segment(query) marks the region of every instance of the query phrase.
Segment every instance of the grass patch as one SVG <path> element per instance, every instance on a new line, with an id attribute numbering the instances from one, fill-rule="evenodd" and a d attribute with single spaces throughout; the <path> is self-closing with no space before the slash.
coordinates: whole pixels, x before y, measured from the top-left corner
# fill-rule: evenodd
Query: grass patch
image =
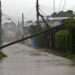
<path id="1" fill-rule="evenodd" d="M 60 52 L 54 51 L 50 49 L 47 49 L 46 47 L 46 49 L 35 47 L 35 49 L 39 50 L 50 53 L 55 54 L 55 55 L 64 57 L 72 60 L 75 61 L 75 54 L 72 54 L 68 52 L 69 53 Z"/>
<path id="2" fill-rule="evenodd" d="M 75 54 L 66 54 L 66 57 L 75 61 Z"/>
<path id="3" fill-rule="evenodd" d="M 4 57 L 8 57 L 1 51 L 0 52 L 0 60 L 4 58 Z"/>

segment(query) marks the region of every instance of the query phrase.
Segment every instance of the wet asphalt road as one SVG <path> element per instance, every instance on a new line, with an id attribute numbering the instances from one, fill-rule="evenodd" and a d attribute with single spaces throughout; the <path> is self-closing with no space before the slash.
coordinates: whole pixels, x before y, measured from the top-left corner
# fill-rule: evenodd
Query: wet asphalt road
<path id="1" fill-rule="evenodd" d="M 61 57 L 57 56 L 44 52 L 43 52 L 39 50 L 37 50 L 33 48 L 31 48 L 27 46 L 25 46 L 21 44 L 18 44 L 11 46 L 4 49 L 3 48 L 3 52 L 7 54 L 9 56 L 6 58 L 2 60 L 4 61 L 0 61 L 0 75 L 75 75 L 75 66 L 74 66 L 72 61 L 68 59 Z"/>

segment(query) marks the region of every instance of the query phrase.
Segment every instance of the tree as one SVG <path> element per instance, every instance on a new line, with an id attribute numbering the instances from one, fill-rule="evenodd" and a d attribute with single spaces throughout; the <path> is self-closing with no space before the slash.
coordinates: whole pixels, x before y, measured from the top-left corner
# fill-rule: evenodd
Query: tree
<path id="1" fill-rule="evenodd" d="M 53 17 L 71 17 L 73 15 L 73 11 L 71 10 L 66 11 L 65 12 L 63 11 L 57 12 L 59 13 L 56 12 L 51 15 Z"/>
<path id="2" fill-rule="evenodd" d="M 55 46 L 56 44 L 56 49 L 60 52 L 64 52 L 69 53 L 67 52 L 72 52 L 72 35 L 71 35 L 69 30 L 62 30 L 58 32 L 57 32 L 55 36 L 55 44 L 56 42 Z"/>
<path id="3" fill-rule="evenodd" d="M 75 53 L 75 49 L 74 51 L 75 47 L 75 20 L 73 16 L 71 18 L 67 19 L 64 21 L 65 23 L 64 22 L 66 29 L 70 31 L 70 34 L 72 34 L 72 41 L 73 45 L 72 43 L 73 49 L 73 51 L 71 52 Z"/>
<path id="4" fill-rule="evenodd" d="M 55 17 L 57 16 L 57 13 L 55 12 L 50 16 Z"/>

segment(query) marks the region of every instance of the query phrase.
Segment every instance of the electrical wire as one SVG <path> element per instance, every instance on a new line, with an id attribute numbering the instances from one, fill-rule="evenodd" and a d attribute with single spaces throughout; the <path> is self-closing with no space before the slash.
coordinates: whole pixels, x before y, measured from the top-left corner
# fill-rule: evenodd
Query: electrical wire
<path id="1" fill-rule="evenodd" d="M 74 11 L 75 9 L 75 4 L 72 10 Z"/>
<path id="2" fill-rule="evenodd" d="M 24 15 L 28 15 L 27 14 L 29 15 L 24 18 L 27 19 L 31 19 L 29 18 L 35 16 L 36 15 L 32 15 L 34 11 L 35 10 L 31 10 L 26 14 Z M 35 14 L 35 13 L 34 12 L 34 14 Z"/>
<path id="3" fill-rule="evenodd" d="M 28 20 L 30 17 L 30 15 L 31 17 L 33 12 L 35 9 L 35 7 L 32 8 L 25 13 L 24 14 L 25 16 L 24 18 L 27 22 Z M 22 18 L 18 19 L 21 20 L 21 19 Z M 27 17 L 27 15 L 28 15 L 28 16 Z"/>
<path id="4" fill-rule="evenodd" d="M 33 8 L 26 12 L 25 15 L 29 15 L 35 8 L 34 6 Z"/>
<path id="5" fill-rule="evenodd" d="M 63 3 L 62 11 L 64 11 L 67 1 L 68 0 L 64 0 L 64 5 Z"/>
<path id="6" fill-rule="evenodd" d="M 41 8 L 49 12 L 52 11 L 53 11 L 53 9 L 45 8 L 41 6 Z"/>
<path id="7" fill-rule="evenodd" d="M 39 8 L 42 13 L 46 16 L 46 13 L 40 8 Z"/>
<path id="8" fill-rule="evenodd" d="M 50 10 L 54 10 L 53 7 L 46 6 L 44 5 L 39 5 L 42 7 Z M 59 10 L 57 8 L 54 9 Z"/>
<path id="9" fill-rule="evenodd" d="M 60 2 L 59 8 L 59 12 L 61 7 L 62 1 L 62 0 Z"/>
<path id="10" fill-rule="evenodd" d="M 45 8 L 52 9 L 53 11 L 53 8 L 48 6 L 43 5 L 39 5 Z"/>
<path id="11" fill-rule="evenodd" d="M 45 8 L 41 6 L 41 9 L 45 11 L 50 14 L 54 13 L 53 12 L 53 9 Z"/>

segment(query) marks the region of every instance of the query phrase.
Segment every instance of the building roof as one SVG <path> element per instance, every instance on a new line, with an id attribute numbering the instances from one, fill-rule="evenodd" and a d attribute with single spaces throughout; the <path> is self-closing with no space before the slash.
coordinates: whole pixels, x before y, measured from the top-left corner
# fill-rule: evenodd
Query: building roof
<path id="1" fill-rule="evenodd" d="M 53 17 L 49 18 L 49 20 L 59 20 L 68 19 L 70 17 Z"/>

